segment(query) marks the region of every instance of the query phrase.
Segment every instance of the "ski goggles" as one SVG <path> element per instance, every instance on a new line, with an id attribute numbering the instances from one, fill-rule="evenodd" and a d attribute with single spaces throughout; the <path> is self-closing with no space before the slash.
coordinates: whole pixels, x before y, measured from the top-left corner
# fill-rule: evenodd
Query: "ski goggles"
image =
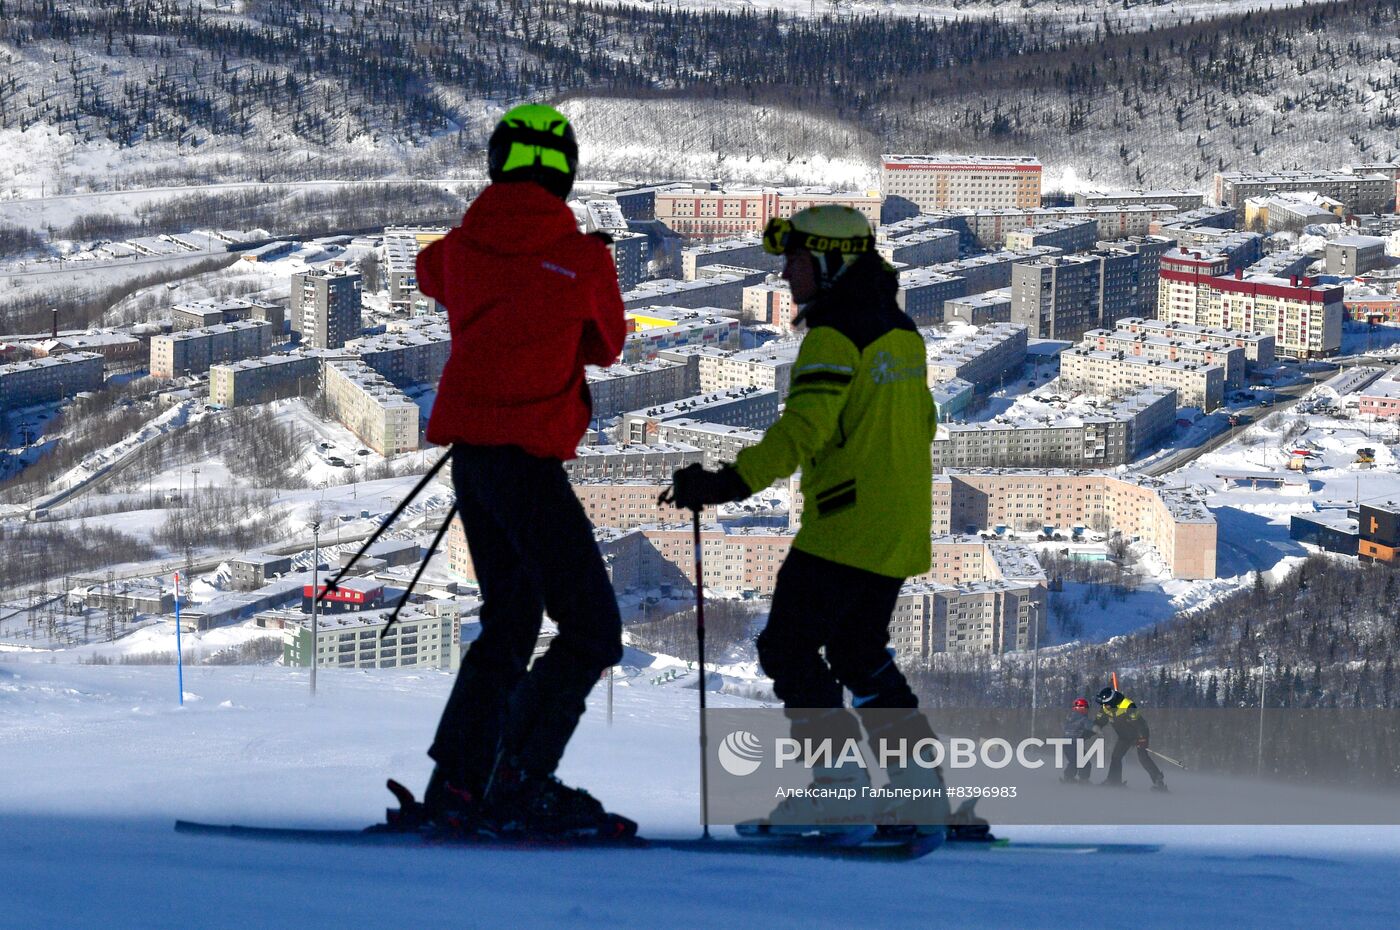
<path id="1" fill-rule="evenodd" d="M 870 251 L 873 247 L 874 239 L 871 235 L 840 237 L 827 236 L 797 229 L 789 219 L 775 216 L 769 220 L 764 230 L 762 243 L 765 252 L 774 255 L 781 255 L 792 249 L 800 249 L 821 254 L 836 252 L 841 254 L 854 256 Z"/>

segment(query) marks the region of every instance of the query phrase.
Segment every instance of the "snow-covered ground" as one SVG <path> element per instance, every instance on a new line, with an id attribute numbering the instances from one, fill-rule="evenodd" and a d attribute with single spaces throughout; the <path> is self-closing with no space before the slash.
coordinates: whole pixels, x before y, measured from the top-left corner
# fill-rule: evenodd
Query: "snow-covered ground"
<path id="1" fill-rule="evenodd" d="M 174 669 L 53 665 L 0 662 L 0 750 L 7 776 L 0 797 L 0 869 L 7 891 L 0 926 L 17 928 L 450 927 L 730 927 L 1057 927 L 1119 919 L 1136 927 L 1393 927 L 1393 878 L 1400 865 L 1400 829 L 1387 827 L 1013 827 L 1001 831 L 1014 837 L 1163 842 L 1161 854 L 1127 859 L 1037 854 L 940 854 L 910 864 L 723 857 L 656 850 L 501 852 L 453 849 L 366 849 L 265 844 L 176 835 L 173 820 L 352 827 L 376 820 L 389 799 L 382 780 L 393 775 L 420 789 L 430 769 L 424 753 L 452 680 L 447 672 L 322 672 L 314 701 L 304 672 L 273 667 L 186 669 L 186 706 L 178 708 Z M 694 836 L 699 822 L 695 691 L 634 680 L 615 686 L 615 723 L 606 725 L 603 688 L 597 688 L 560 776 L 591 788 L 608 806 L 635 817 L 649 836 Z M 711 694 L 712 706 L 746 706 L 741 699 Z"/>

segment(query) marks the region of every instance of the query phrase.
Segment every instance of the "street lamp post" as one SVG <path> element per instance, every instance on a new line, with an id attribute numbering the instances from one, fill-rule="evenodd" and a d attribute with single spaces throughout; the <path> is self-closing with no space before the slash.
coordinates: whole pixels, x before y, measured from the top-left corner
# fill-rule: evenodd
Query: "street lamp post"
<path id="1" fill-rule="evenodd" d="M 320 525 L 319 521 L 312 523 L 313 535 L 313 576 L 311 614 L 312 650 L 312 658 L 310 676 L 310 688 L 312 696 L 316 695 L 317 679 L 317 671 L 319 655 L 318 633 L 319 557 L 319 531 Z"/>

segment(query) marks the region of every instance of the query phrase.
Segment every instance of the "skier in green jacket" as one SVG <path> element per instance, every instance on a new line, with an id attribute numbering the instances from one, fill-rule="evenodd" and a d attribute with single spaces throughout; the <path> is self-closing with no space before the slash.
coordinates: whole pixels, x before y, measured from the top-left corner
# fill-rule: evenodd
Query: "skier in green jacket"
<path id="1" fill-rule="evenodd" d="M 740 452 L 733 463 L 713 473 L 693 464 L 674 473 L 671 502 L 688 509 L 742 499 L 801 468 L 805 506 L 801 528 L 777 577 L 769 620 L 757 643 L 759 658 L 790 718 L 794 738 L 859 739 L 862 720 L 872 745 L 881 738 L 913 742 L 934 736 L 888 646 L 891 616 L 904 579 L 928 571 L 931 561 L 931 446 L 938 416 L 927 384 L 925 344 L 912 320 L 897 307 L 897 275 L 876 253 L 870 224 L 860 212 L 841 206 L 817 206 L 769 223 L 764 236 L 765 251 L 785 257 L 783 274 L 798 309 L 793 321 L 808 328 L 791 373 L 791 387 L 783 414 L 758 444 Z M 872 814 L 876 821 L 918 825 L 919 832 L 942 833 L 948 814 L 947 800 L 943 798 Z M 817 785 L 858 787 L 869 784 L 865 771 L 848 767 L 813 770 Z M 942 788 L 940 771 L 913 766 L 889 772 L 892 784 Z M 771 817 L 805 831 L 823 820 L 823 811 L 786 803 Z M 844 709 L 843 688 L 850 691 L 859 717 Z"/>

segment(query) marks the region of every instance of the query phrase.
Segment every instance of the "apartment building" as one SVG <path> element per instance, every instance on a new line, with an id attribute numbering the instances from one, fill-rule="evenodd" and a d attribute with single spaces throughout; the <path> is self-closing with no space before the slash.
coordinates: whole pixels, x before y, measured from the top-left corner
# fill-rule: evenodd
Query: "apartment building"
<path id="1" fill-rule="evenodd" d="M 780 271 L 782 261 L 781 256 L 770 255 L 763 248 L 760 234 L 751 234 L 698 245 L 683 249 L 681 255 L 683 280 L 690 281 L 699 278 L 699 270 L 712 265 L 725 265 L 772 272 Z"/>
<path id="2" fill-rule="evenodd" d="M 912 266 L 925 266 L 948 261 L 957 261 L 960 253 L 960 235 L 956 230 L 929 227 L 910 232 L 897 238 L 884 238 L 877 242 L 877 252 L 888 262 Z"/>
<path id="3" fill-rule="evenodd" d="M 393 626 L 385 630 L 389 610 L 320 614 L 317 623 L 317 634 L 313 641 L 310 618 L 300 612 L 282 611 L 267 614 L 259 618 L 264 625 L 281 627 L 285 632 L 284 664 L 291 666 L 310 667 L 313 651 L 318 651 L 317 664 L 323 668 L 433 668 L 450 670 L 458 668 L 460 660 L 460 620 L 447 613 L 435 614 L 424 611 L 414 606 L 401 613 Z"/>
<path id="4" fill-rule="evenodd" d="M 563 464 L 570 482 L 613 481 L 636 479 L 669 481 L 675 470 L 691 464 L 704 462 L 706 455 L 698 448 L 689 444 L 658 441 L 647 444 L 580 446 L 576 451 L 576 457 Z"/>
<path id="5" fill-rule="evenodd" d="M 969 324 L 979 327 L 996 323 L 1010 322 L 1012 300 L 1009 287 L 972 295 L 951 299 L 944 301 L 944 322 Z"/>
<path id="6" fill-rule="evenodd" d="M 658 434 L 658 426 L 666 421 L 684 419 L 762 430 L 767 429 L 778 418 L 778 391 L 747 387 L 699 395 L 664 404 L 636 410 L 624 414 L 618 426 L 618 438 L 624 442 L 648 442 L 652 437 L 669 441 Z"/>
<path id="7" fill-rule="evenodd" d="M 361 277 L 357 274 L 313 270 L 292 275 L 289 311 L 293 330 L 300 333 L 304 345 L 315 348 L 338 348 L 359 335 L 361 328 Z"/>
<path id="8" fill-rule="evenodd" d="M 1038 159 L 1023 156 L 886 154 L 881 157 L 880 190 L 886 199 L 896 199 L 912 204 L 915 212 L 948 209 L 1038 208 L 1041 202 L 1042 166 Z"/>
<path id="9" fill-rule="evenodd" d="M 754 387 L 777 392 L 780 404 L 785 400 L 790 386 L 791 371 L 801 345 L 801 339 L 785 339 L 731 354 L 703 354 L 698 356 L 699 392 L 704 393 L 716 392 L 739 387 Z"/>
<path id="10" fill-rule="evenodd" d="M 723 310 L 714 307 L 684 308 L 672 306 L 647 306 L 628 313 L 630 330 L 625 340 L 620 362 L 634 363 L 657 358 L 659 352 L 690 347 L 710 347 L 737 351 L 740 347 L 740 320 L 725 315 Z"/>
<path id="11" fill-rule="evenodd" d="M 1384 238 L 1368 236 L 1346 236 L 1329 240 L 1325 248 L 1325 266 L 1327 275 L 1356 276 L 1387 264 L 1386 242 Z"/>
<path id="12" fill-rule="evenodd" d="M 1045 223 L 1079 220 L 1092 220 L 1098 223 L 1098 239 L 1113 239 L 1157 234 L 1161 224 L 1181 215 L 1173 205 L 1159 204 L 1100 207 L 1059 207 L 1055 208 L 941 211 L 931 214 L 928 222 L 959 231 L 968 240 L 974 241 L 984 248 L 1002 248 L 1011 233 Z"/>
<path id="13" fill-rule="evenodd" d="M 1217 522 L 1195 489 L 1169 488 L 1158 479 L 1128 478 L 1092 471 L 1009 469 L 981 470 L 949 469 L 934 479 L 933 492 L 934 532 L 983 532 L 1002 524 L 1017 531 L 1039 531 L 1044 527 L 1067 528 L 1090 527 L 1150 543 L 1177 579 L 1208 579 L 1216 577 Z"/>
<path id="14" fill-rule="evenodd" d="M 1075 253 L 1093 248 L 1099 237 L 1098 221 L 1091 219 L 1073 219 L 1050 222 L 1028 227 L 1009 233 L 1006 238 L 1005 248 L 1009 250 L 1022 251 L 1040 247 L 1055 247 L 1066 253 Z"/>
<path id="15" fill-rule="evenodd" d="M 1117 331 L 1135 335 L 1147 335 L 1187 341 L 1204 341 L 1242 349 L 1244 354 L 1247 371 L 1257 367 L 1268 368 L 1275 363 L 1275 341 L 1273 335 L 1200 326 L 1168 320 L 1136 318 L 1124 318 L 1115 324 Z"/>
<path id="16" fill-rule="evenodd" d="M 1046 246 L 1037 246 L 1023 251 L 1001 250 L 930 266 L 920 270 L 963 278 L 965 282 L 965 294 L 971 295 L 1009 286 L 1012 279 L 1012 270 L 1015 264 L 1056 256 L 1062 251 L 1058 248 Z"/>
<path id="17" fill-rule="evenodd" d="M 902 667 L 926 665 L 935 653 L 999 653 L 1029 649 L 1037 642 L 1048 642 L 1046 627 L 1047 603 L 1044 588 L 1027 582 L 979 581 L 953 585 L 908 582 L 901 588 L 890 622 L 890 645 Z"/>
<path id="18" fill-rule="evenodd" d="M 216 364 L 209 368 L 210 402 L 231 408 L 287 397 L 308 395 L 318 386 L 322 359 L 318 355 L 298 352 L 243 360 L 227 364 Z"/>
<path id="19" fill-rule="evenodd" d="M 1358 414 L 1364 417 L 1369 416 L 1378 419 L 1387 419 L 1400 418 L 1400 366 L 1392 369 L 1383 376 L 1375 380 L 1359 394 Z"/>
<path id="20" fill-rule="evenodd" d="M 692 382 L 690 366 L 685 363 L 659 358 L 648 361 L 628 364 L 622 363 L 607 368 L 587 367 L 586 380 L 592 401 L 593 418 L 611 418 L 631 410 L 667 404 L 695 394 L 701 388 Z"/>
<path id="21" fill-rule="evenodd" d="M 739 451 L 759 443 L 763 439 L 764 429 L 730 425 L 687 418 L 677 418 L 656 423 L 654 440 L 648 434 L 647 441 L 671 445 L 682 445 L 699 450 L 704 467 L 713 469 L 733 462 Z"/>
<path id="22" fill-rule="evenodd" d="M 376 452 L 386 457 L 419 449 L 419 407 L 381 375 L 361 362 L 354 360 L 326 362 L 322 370 L 323 390 L 332 415 Z"/>
<path id="23" fill-rule="evenodd" d="M 1025 326 L 1031 337 L 1064 340 L 1077 339 L 1086 331 L 1102 324 L 1102 307 L 1100 297 L 1102 283 L 1100 263 L 1090 256 L 1068 256 L 1048 258 L 1016 264 L 1012 270 L 1011 293 L 1011 322 Z"/>
<path id="24" fill-rule="evenodd" d="M 927 343 L 927 377 L 930 388 L 957 379 L 968 381 L 979 391 L 992 387 L 1009 375 L 1014 378 L 1025 362 L 1028 339 L 1026 327 L 1020 324 L 998 323 L 989 326 L 969 337 L 957 340 L 938 340 Z"/>
<path id="25" fill-rule="evenodd" d="M 88 352 L 70 352 L 54 356 L 36 358 L 0 366 L 0 411 L 15 409 L 36 404 L 52 402 L 83 392 L 101 390 L 104 382 L 104 360 L 100 354 Z"/>
<path id="26" fill-rule="evenodd" d="M 917 325 L 924 326 L 940 323 L 944 320 L 944 307 L 947 300 L 963 296 L 967 293 L 967 282 L 965 278 L 926 268 L 918 268 L 899 272 L 898 280 L 897 304 Z"/>
<path id="27" fill-rule="evenodd" d="M 1060 382 L 1070 390 L 1107 397 L 1121 396 L 1147 386 L 1160 385 L 1176 389 L 1181 405 L 1197 407 L 1207 413 L 1223 404 L 1225 384 L 1225 366 L 1220 364 L 1130 354 L 1126 349 L 1102 350 L 1082 345 L 1060 353 Z"/>
<path id="28" fill-rule="evenodd" d="M 451 352 L 451 336 L 450 329 L 445 319 L 435 315 L 397 322 L 398 328 L 381 334 L 363 338 L 349 343 L 347 347 L 356 353 L 362 362 L 398 387 L 421 383 L 436 384 L 440 379 Z"/>
<path id="29" fill-rule="evenodd" d="M 1203 192 L 1177 189 L 1161 189 L 1157 190 L 1124 190 L 1100 192 L 1077 192 L 1074 197 L 1075 207 L 1104 207 L 1159 204 L 1169 204 L 1184 212 L 1203 207 L 1205 196 Z"/>
<path id="30" fill-rule="evenodd" d="M 1178 393 L 1172 388 L 1153 386 L 1103 408 L 1098 415 L 1041 417 L 1025 416 L 1001 416 L 984 423 L 940 423 L 932 448 L 934 469 L 952 468 L 1015 467 L 1086 468 L 1124 466 L 1153 450 L 1175 425 Z"/>
<path id="31" fill-rule="evenodd" d="M 658 524 L 676 519 L 676 510 L 672 505 L 659 503 L 660 496 L 671 487 L 670 475 L 662 477 L 601 480 L 588 480 L 573 482 L 573 490 L 593 526 L 627 530 L 650 524 Z M 702 520 L 714 523 L 717 519 L 715 506 L 706 506 L 702 511 Z"/>
<path id="32" fill-rule="evenodd" d="M 153 377 L 168 378 L 207 372 L 213 365 L 264 355 L 272 347 L 274 340 L 272 323 L 247 321 L 221 324 L 154 336 L 150 342 L 150 373 Z"/>
<path id="33" fill-rule="evenodd" d="M 34 358 L 50 357 L 76 352 L 94 353 L 102 356 L 106 369 L 111 370 L 116 368 L 138 366 L 146 364 L 146 353 L 141 340 L 132 336 L 114 332 L 96 331 L 76 334 L 64 334 L 27 345 Z"/>
<path id="34" fill-rule="evenodd" d="M 795 312 L 790 289 L 786 282 L 779 280 L 770 280 L 763 283 L 748 286 L 743 290 L 741 309 L 741 318 L 745 321 L 775 327 L 786 333 L 792 331 L 791 320 Z"/>
<path id="35" fill-rule="evenodd" d="M 172 324 L 175 331 L 202 328 L 219 324 L 243 321 L 264 321 L 272 324 L 274 335 L 281 336 L 286 329 L 286 310 L 278 304 L 258 299 L 236 298 L 209 298 L 179 304 L 172 308 Z"/>
<path id="36" fill-rule="evenodd" d="M 450 230 L 439 227 L 387 227 L 384 231 L 382 247 L 383 259 L 382 268 L 391 308 L 403 312 L 409 311 L 418 291 L 416 275 L 416 262 L 419 252 L 428 245 L 444 237 Z"/>
<path id="37" fill-rule="evenodd" d="M 1224 390 L 1229 391 L 1242 389 L 1245 385 L 1246 369 L 1246 353 L 1244 347 L 1201 334 L 1196 335 L 1168 330 L 1148 330 L 1140 328 L 1135 332 L 1122 326 L 1124 321 L 1119 321 L 1119 328 L 1111 330 L 1103 329 L 1089 330 L 1079 347 L 1101 352 L 1122 353 L 1137 357 L 1167 361 L 1182 361 L 1202 365 L 1218 364 L 1225 367 Z"/>
<path id="38" fill-rule="evenodd" d="M 654 195 L 654 217 L 685 238 L 696 240 L 713 240 L 730 238 L 747 233 L 761 233 L 771 217 L 788 217 L 811 206 L 836 204 L 849 207 L 863 213 L 874 227 L 879 224 L 881 200 L 879 194 L 816 188 L 733 188 L 710 190 L 657 190 Z"/>
<path id="39" fill-rule="evenodd" d="M 622 295 L 624 308 L 632 310 L 654 306 L 667 306 L 693 309 L 704 308 L 716 308 L 729 311 L 738 311 L 743 303 L 744 288 L 762 283 L 767 276 L 767 272 L 755 269 L 741 269 L 717 264 L 702 267 L 696 280 L 689 281 L 667 278 L 644 281 Z"/>
<path id="40" fill-rule="evenodd" d="M 1216 172 L 1213 187 L 1214 204 L 1242 209 L 1245 201 L 1254 197 L 1261 197 L 1276 193 L 1313 192 L 1342 201 L 1348 213 L 1385 213 L 1395 201 L 1395 180 L 1383 174 L 1356 174 L 1325 171 L 1291 171 L 1256 174 L 1237 172 Z"/>

